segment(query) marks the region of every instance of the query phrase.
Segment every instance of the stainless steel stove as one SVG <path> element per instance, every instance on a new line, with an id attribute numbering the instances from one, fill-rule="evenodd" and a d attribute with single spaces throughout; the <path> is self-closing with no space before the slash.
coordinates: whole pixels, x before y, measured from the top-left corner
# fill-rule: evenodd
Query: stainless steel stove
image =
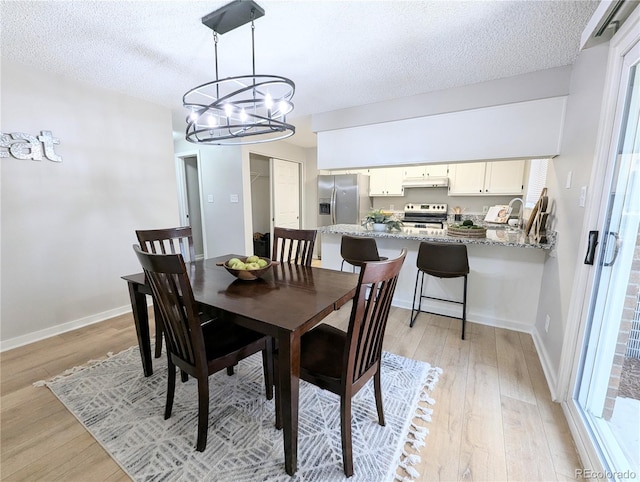
<path id="1" fill-rule="evenodd" d="M 442 229 L 447 221 L 448 204 L 444 203 L 431 204 L 423 203 L 407 203 L 404 209 L 404 217 L 403 224 L 408 228 L 435 228 Z"/>

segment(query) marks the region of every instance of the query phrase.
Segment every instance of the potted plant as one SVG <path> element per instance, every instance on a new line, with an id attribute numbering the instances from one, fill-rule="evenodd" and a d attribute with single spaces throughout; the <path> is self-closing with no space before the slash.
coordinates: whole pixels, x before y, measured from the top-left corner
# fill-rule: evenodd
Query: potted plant
<path id="1" fill-rule="evenodd" d="M 362 223 L 367 229 L 372 226 L 374 231 L 385 231 L 400 230 L 403 224 L 394 214 L 384 212 L 380 209 L 373 210 L 367 214 Z"/>

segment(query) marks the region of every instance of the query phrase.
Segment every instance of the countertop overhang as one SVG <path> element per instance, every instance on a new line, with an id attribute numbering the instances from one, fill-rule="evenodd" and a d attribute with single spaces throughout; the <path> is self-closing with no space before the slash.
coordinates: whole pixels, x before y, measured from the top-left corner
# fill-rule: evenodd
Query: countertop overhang
<path id="1" fill-rule="evenodd" d="M 424 229 L 408 228 L 401 231 L 389 231 L 379 232 L 354 224 L 340 224 L 318 227 L 317 232 L 322 233 L 393 239 L 458 243 L 473 245 L 486 245 L 519 248 L 539 249 L 549 251 L 555 247 L 556 239 L 556 232 L 547 230 L 547 243 L 536 243 L 531 236 L 527 236 L 522 229 L 518 229 L 507 227 L 495 227 L 487 226 L 487 236 L 483 238 L 470 238 L 451 236 L 447 234 L 446 229 Z"/>

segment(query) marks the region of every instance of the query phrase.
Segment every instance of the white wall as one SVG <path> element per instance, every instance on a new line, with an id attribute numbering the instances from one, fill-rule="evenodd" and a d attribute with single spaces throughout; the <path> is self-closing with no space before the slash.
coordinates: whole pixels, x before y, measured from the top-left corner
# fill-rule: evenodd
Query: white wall
<path id="1" fill-rule="evenodd" d="M 9 157 L 1 160 L 2 226 L 1 274 L 2 278 L 0 337 L 3 350 L 130 310 L 127 288 L 120 276 L 141 271 L 131 246 L 137 242 L 134 230 L 147 226 L 171 226 L 178 222 L 177 197 L 171 135 L 171 115 L 168 109 L 136 99 L 3 62 L 1 75 L 2 113 L 2 133 L 21 132 L 37 135 L 42 130 L 50 130 L 61 142 L 55 149 L 64 162 L 20 160 Z"/>
<path id="2" fill-rule="evenodd" d="M 578 249 L 582 236 L 586 236 L 583 226 L 584 208 L 579 206 L 580 188 L 588 185 L 595 153 L 609 46 L 605 43 L 581 52 L 573 67 L 561 154 L 549 163 L 547 182 L 552 212 L 551 229 L 558 232 L 556 256 L 546 260 L 534 336 L 545 372 L 552 389 L 556 384 L 576 265 L 585 253 L 579 253 Z M 565 185 L 569 171 L 572 172 L 572 185 L 568 190 Z M 550 317 L 549 331 L 545 332 L 544 327 L 547 313 Z"/>
<path id="3" fill-rule="evenodd" d="M 187 153 L 199 153 L 201 180 L 201 195 L 204 199 L 203 207 L 204 231 L 207 248 L 206 253 L 209 258 L 230 253 L 244 254 L 245 234 L 244 211 L 245 207 L 244 194 L 242 156 L 241 148 L 237 146 L 216 146 L 196 145 L 185 140 L 183 133 L 174 137 L 174 147 L 176 155 L 183 155 Z M 213 202 L 208 202 L 208 196 L 213 196 Z M 232 197 L 237 198 L 237 202 L 232 202 Z M 250 224 L 246 232 L 251 233 Z M 251 192 L 248 185 L 246 192 Z"/>

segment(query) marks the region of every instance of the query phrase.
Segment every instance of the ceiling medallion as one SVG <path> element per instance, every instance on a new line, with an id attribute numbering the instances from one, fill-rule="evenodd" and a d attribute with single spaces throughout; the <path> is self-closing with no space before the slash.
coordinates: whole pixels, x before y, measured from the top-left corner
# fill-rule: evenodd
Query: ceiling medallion
<path id="1" fill-rule="evenodd" d="M 285 139 L 295 133 L 295 126 L 286 122 L 286 117 L 293 109 L 292 97 L 295 91 L 295 83 L 289 79 L 278 75 L 255 74 L 255 63 L 254 20 L 264 15 L 264 10 L 252 0 L 237 0 L 203 17 L 201 22 L 214 31 L 216 80 L 196 87 L 183 94 L 183 105 L 189 112 L 187 117 L 186 140 L 196 144 L 219 145 L 239 145 L 261 143 Z M 223 34 L 251 21 L 252 57 L 252 74 L 219 79 L 218 71 L 218 36 Z"/>

